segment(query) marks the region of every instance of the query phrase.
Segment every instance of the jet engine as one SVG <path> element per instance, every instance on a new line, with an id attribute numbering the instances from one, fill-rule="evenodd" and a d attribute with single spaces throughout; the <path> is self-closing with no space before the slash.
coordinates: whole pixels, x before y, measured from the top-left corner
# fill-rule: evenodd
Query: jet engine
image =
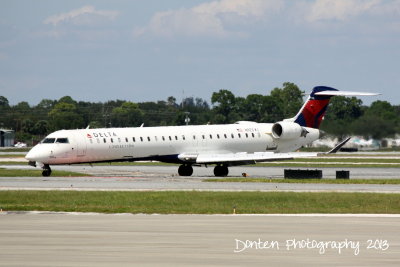
<path id="1" fill-rule="evenodd" d="M 275 123 L 272 127 L 272 134 L 273 138 L 278 139 L 295 139 L 300 137 L 304 135 L 305 129 L 298 124 L 293 122 L 288 122 L 282 121 L 284 122 L 279 122 Z"/>

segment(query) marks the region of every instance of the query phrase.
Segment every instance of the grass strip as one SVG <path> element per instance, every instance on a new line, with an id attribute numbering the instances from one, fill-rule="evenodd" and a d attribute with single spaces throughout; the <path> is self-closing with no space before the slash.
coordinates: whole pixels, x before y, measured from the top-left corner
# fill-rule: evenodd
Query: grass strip
<path id="1" fill-rule="evenodd" d="M 365 158 L 371 158 L 375 157 L 375 158 L 379 157 L 383 158 L 388 157 L 398 157 L 400 153 L 396 152 L 392 152 L 394 153 L 388 152 L 389 153 L 379 152 L 381 153 L 369 154 L 359 154 L 349 153 L 343 154 L 339 153 L 327 154 L 321 155 L 321 157 L 327 157 L 325 158 L 336 157 L 353 157 L 358 158 L 356 157 Z"/>
<path id="2" fill-rule="evenodd" d="M 317 157 L 313 158 L 297 158 L 293 160 L 288 160 L 289 164 L 291 161 L 300 162 L 308 162 L 312 163 L 317 162 L 317 163 L 321 162 L 322 163 L 327 162 L 354 163 L 396 163 L 400 164 L 400 159 L 386 158 L 383 157 L 378 159 L 376 158 L 342 158 L 338 157 L 334 158 L 330 157 Z"/>
<path id="3" fill-rule="evenodd" d="M 9 165 L 17 165 L 15 166 L 19 165 L 24 166 L 28 165 L 28 163 L 26 160 L 25 162 L 19 161 L 0 161 L 0 166 Z"/>
<path id="4" fill-rule="evenodd" d="M 235 207 L 237 213 L 252 214 L 291 213 L 289 214 L 310 213 L 384 213 L 396 214 L 400 213 L 400 194 L 360 193 L 305 193 L 283 192 L 201 192 L 197 191 L 147 192 L 107 192 L 91 191 L 87 192 L 81 191 L 0 191 L 0 208 L 6 211 L 48 211 L 117 213 L 174 214 L 232 214 Z"/>
<path id="5" fill-rule="evenodd" d="M 227 178 L 211 178 L 203 180 L 205 182 L 227 182 L 250 183 L 301 183 L 306 184 L 310 183 L 325 184 L 400 184 L 400 179 L 359 179 L 281 179 L 259 178 L 240 178 L 231 177 Z"/>
<path id="6" fill-rule="evenodd" d="M 0 154 L 0 158 L 21 158 L 21 160 L 25 160 L 26 161 L 24 157 L 26 156 L 23 154 Z"/>
<path id="7" fill-rule="evenodd" d="M 10 169 L 0 168 L 0 177 L 42 177 L 42 170 L 28 170 Z M 52 172 L 52 176 L 71 177 L 91 176 L 90 175 L 81 173 L 56 170 Z"/>
<path id="8" fill-rule="evenodd" d="M 365 152 L 380 152 L 378 153 L 387 152 L 396 152 L 400 151 L 400 147 L 393 147 L 389 148 L 382 148 L 370 150 L 363 150 L 361 149 L 356 152 L 347 152 L 348 154 L 352 153 Z M 331 147 L 310 147 L 308 148 L 300 148 L 299 151 L 304 152 L 326 152 L 332 149 Z"/>
<path id="9" fill-rule="evenodd" d="M 365 163 L 360 164 L 338 163 L 309 163 L 305 162 L 303 163 L 298 163 L 282 162 L 276 163 L 270 162 L 272 163 L 259 163 L 255 165 L 250 165 L 248 166 L 263 167 L 297 167 L 318 168 L 400 168 L 400 164 L 387 164 L 383 163 L 381 164 Z"/>

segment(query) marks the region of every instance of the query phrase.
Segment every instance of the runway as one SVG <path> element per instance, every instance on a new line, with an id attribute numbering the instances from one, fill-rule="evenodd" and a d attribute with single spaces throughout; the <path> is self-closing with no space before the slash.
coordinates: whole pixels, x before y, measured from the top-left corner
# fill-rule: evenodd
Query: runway
<path id="1" fill-rule="evenodd" d="M 32 213 L 0 213 L 0 266 L 291 266 L 296 265 L 321 266 L 398 266 L 400 257 L 400 216 L 352 215 L 303 215 L 299 216 L 271 215 L 249 216 L 227 215 L 126 215 L 73 214 L 51 213 L 38 214 Z M 348 245 L 339 250 L 332 242 L 338 245 Z M 290 246 L 293 242 L 297 242 L 298 246 Z M 267 246 L 274 243 L 273 247 Z"/>
<path id="2" fill-rule="evenodd" d="M 230 167 L 230 176 L 241 176 L 241 172 L 246 172 L 252 177 L 271 177 L 268 183 L 233 183 L 203 182 L 207 178 L 215 178 L 212 174 L 212 168 L 195 167 L 194 177 L 182 177 L 177 175 L 177 166 L 97 166 L 93 167 L 82 165 L 74 166 L 54 166 L 53 170 L 65 170 L 86 173 L 94 176 L 86 177 L 0 177 L 0 190 L 14 190 L 18 189 L 29 190 L 118 190 L 130 191 L 175 190 L 233 191 L 283 191 L 306 192 L 367 192 L 400 193 L 400 185 L 349 184 L 298 184 L 274 183 L 274 178 L 283 178 L 283 168 L 265 167 Z M 397 168 L 352 168 L 345 170 L 350 170 L 352 178 L 362 177 L 389 178 L 398 178 Z M 321 168 L 325 177 L 335 175 L 336 168 Z M 24 168 L 33 169 L 29 166 L 6 166 L 10 168 Z"/>

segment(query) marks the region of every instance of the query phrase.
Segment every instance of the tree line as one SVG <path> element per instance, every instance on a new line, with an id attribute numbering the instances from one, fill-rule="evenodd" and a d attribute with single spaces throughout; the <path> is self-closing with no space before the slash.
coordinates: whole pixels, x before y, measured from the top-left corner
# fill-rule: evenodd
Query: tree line
<path id="1" fill-rule="evenodd" d="M 30 106 L 26 101 L 10 106 L 7 97 L 0 96 L 0 128 L 14 129 L 16 136 L 16 140 L 26 142 L 30 144 L 37 142 L 52 131 L 63 129 L 96 128 L 121 127 L 156 126 L 181 125 L 188 123 L 193 125 L 200 124 L 224 124 L 243 120 L 267 123 L 280 121 L 295 116 L 301 107 L 305 93 L 294 83 L 286 82 L 280 87 L 272 89 L 269 95 L 251 94 L 244 97 L 235 96 L 230 90 L 223 89 L 213 93 L 211 97 L 211 105 L 206 101 L 200 98 L 189 97 L 185 98 L 179 103 L 175 97 L 171 96 L 165 101 L 135 103 L 130 101 L 114 100 L 101 103 L 78 101 L 69 96 L 65 96 L 57 100 L 43 99 L 37 106 Z M 400 132 L 400 106 L 393 106 L 389 102 L 377 100 L 369 106 L 364 105 L 360 99 L 337 96 L 332 99 L 325 119 L 321 125 L 321 129 L 334 136 L 359 135 L 369 138 L 377 138 L 390 137 Z"/>

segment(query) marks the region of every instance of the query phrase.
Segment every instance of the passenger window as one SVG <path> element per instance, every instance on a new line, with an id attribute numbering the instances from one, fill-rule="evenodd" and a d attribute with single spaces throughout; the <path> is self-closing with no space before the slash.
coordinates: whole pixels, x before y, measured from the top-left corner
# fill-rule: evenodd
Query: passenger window
<path id="1" fill-rule="evenodd" d="M 193 140 L 197 139 L 196 138 L 195 134 L 194 136 L 193 134 Z"/>
<path id="2" fill-rule="evenodd" d="M 234 134 L 232 132 L 231 136 L 233 140 L 234 138 Z"/>
<path id="3" fill-rule="evenodd" d="M 140 137 L 141 142 L 143 142 L 143 137 Z"/>
<path id="4" fill-rule="evenodd" d="M 165 137 L 163 136 L 162 135 L 162 140 L 165 141 Z"/>
<path id="5" fill-rule="evenodd" d="M 228 137 L 226 136 L 228 135 L 224 134 L 225 139 Z"/>
<path id="6" fill-rule="evenodd" d="M 150 137 L 147 137 L 147 139 L 150 143 L 151 140 Z"/>
<path id="7" fill-rule="evenodd" d="M 128 138 L 125 138 L 125 141 L 128 142 Z"/>
<path id="8" fill-rule="evenodd" d="M 248 133 L 245 134 L 246 138 L 248 138 Z"/>
<path id="9" fill-rule="evenodd" d="M 212 139 L 212 134 L 210 134 L 210 139 Z"/>
<path id="10" fill-rule="evenodd" d="M 185 136 L 183 135 L 182 134 L 182 139 L 185 140 Z"/>
<path id="11" fill-rule="evenodd" d="M 169 140 L 172 141 L 172 137 L 170 136 L 169 135 Z"/>
<path id="12" fill-rule="evenodd" d="M 241 138 L 241 134 L 239 133 L 238 132 L 238 137 Z"/>
<path id="13" fill-rule="evenodd" d="M 252 135 L 253 139 L 255 136 L 253 132 Z"/>
<path id="14" fill-rule="evenodd" d="M 137 142 L 136 141 L 135 137 L 132 138 L 133 142 Z"/>
<path id="15" fill-rule="evenodd" d="M 113 143 L 113 138 L 110 139 L 111 143 Z"/>
<path id="16" fill-rule="evenodd" d="M 202 135 L 202 138 L 205 139 L 205 135 Z"/>
<path id="17" fill-rule="evenodd" d="M 218 134 L 217 133 L 217 138 L 220 139 L 220 135 Z"/>
<path id="18" fill-rule="evenodd" d="M 103 139 L 104 143 L 108 142 L 106 140 L 106 138 Z"/>
<path id="19" fill-rule="evenodd" d="M 175 136 L 175 140 L 178 140 L 178 136 Z"/>

